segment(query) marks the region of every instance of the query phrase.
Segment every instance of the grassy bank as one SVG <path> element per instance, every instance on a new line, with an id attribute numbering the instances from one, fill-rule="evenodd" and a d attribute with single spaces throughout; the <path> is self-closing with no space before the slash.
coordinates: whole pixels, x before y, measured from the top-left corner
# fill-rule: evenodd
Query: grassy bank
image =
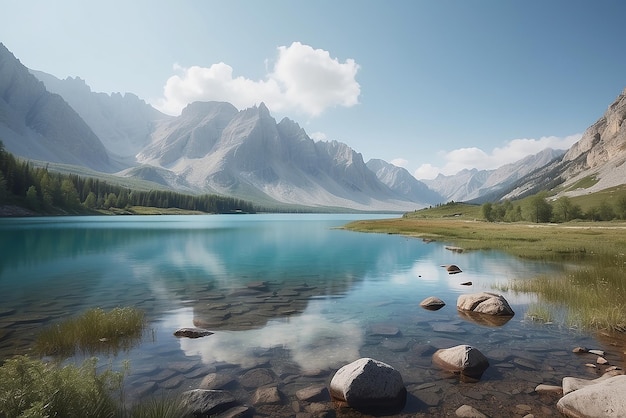
<path id="1" fill-rule="evenodd" d="M 536 293 L 543 307 L 550 306 L 557 310 L 565 310 L 567 324 L 586 328 L 626 332 L 626 307 L 623 302 L 626 298 L 626 223 L 602 222 L 585 222 L 558 224 L 490 223 L 471 219 L 467 216 L 457 214 L 446 218 L 402 218 L 352 222 L 344 228 L 355 231 L 406 235 L 451 244 L 467 250 L 500 250 L 521 258 L 556 262 L 563 261 L 573 265 L 572 269 L 556 276 L 531 278 L 498 285 L 507 290 Z"/>

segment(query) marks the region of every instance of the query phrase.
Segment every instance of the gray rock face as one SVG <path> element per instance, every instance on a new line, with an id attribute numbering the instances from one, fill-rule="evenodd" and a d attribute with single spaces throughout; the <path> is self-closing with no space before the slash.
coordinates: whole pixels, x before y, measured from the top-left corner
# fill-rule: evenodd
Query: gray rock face
<path id="1" fill-rule="evenodd" d="M 621 375 L 606 379 L 571 392 L 561 398 L 557 403 L 557 407 L 561 413 L 569 417 L 582 418 L 615 417 L 622 417 L 626 416 L 626 381 L 626 376 Z"/>
<path id="2" fill-rule="evenodd" d="M 440 349 L 433 354 L 433 362 L 437 365 L 445 370 L 458 374 L 474 378 L 480 378 L 489 365 L 488 359 L 477 349 L 468 345 L 459 345 L 446 349 Z"/>
<path id="3" fill-rule="evenodd" d="M 369 358 L 361 358 L 339 369 L 331 380 L 330 387 L 330 394 L 334 399 L 345 402 L 351 407 L 358 409 L 367 408 L 402 408 L 406 400 L 406 390 L 400 373 L 388 364 Z"/>
<path id="4" fill-rule="evenodd" d="M 513 316 L 514 312 L 506 300 L 502 295 L 486 292 L 481 293 L 462 295 L 461 294 L 457 300 L 457 309 L 464 311 L 493 315 Z"/>

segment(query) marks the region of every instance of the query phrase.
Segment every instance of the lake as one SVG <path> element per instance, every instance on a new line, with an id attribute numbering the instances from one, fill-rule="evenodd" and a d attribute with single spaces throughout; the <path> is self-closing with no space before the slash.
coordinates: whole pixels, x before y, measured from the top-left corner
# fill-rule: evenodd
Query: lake
<path id="1" fill-rule="evenodd" d="M 456 253 L 446 249 L 443 244 L 395 235 L 356 233 L 337 228 L 350 221 L 390 215 L 344 215 L 280 214 L 250 215 L 71 217 L 0 219 L 0 359 L 28 352 L 39 330 L 92 307 L 137 306 L 145 311 L 149 322 L 141 342 L 116 356 L 99 355 L 99 364 L 119 369 L 125 359 L 131 364 L 125 384 L 127 402 L 200 387 L 230 390 L 241 404 L 252 405 L 257 387 L 274 384 L 281 392 L 280 403 L 254 407 L 259 415 L 290 416 L 315 409 L 334 411 L 326 393 L 319 401 L 299 401 L 294 394 L 300 389 L 328 384 L 338 368 L 363 356 L 389 363 L 401 373 L 409 394 L 402 415 L 446 416 L 467 403 L 492 416 L 556 414 L 556 398 L 534 392 L 538 383 L 559 384 L 564 376 L 596 378 L 601 370 L 584 366 L 595 358 L 571 353 L 575 346 L 604 349 L 612 365 L 621 361 L 614 348 L 591 335 L 562 325 L 531 321 L 524 315 L 534 298 L 530 295 L 504 293 L 516 315 L 502 326 L 487 326 L 467 320 L 456 311 L 456 298 L 463 293 L 493 291 L 494 284 L 561 270 L 560 265 L 523 261 L 496 251 Z M 479 349 L 491 363 L 479 382 L 464 382 L 439 370 L 430 362 L 433 351 L 466 343 Z M 214 331 L 213 335 L 196 339 L 177 338 L 173 334 L 177 328 L 199 326 Z M 437 311 L 427 311 L 418 305 L 427 296 L 439 296 L 447 305 Z M 455 263 L 463 272 L 452 276 L 441 266 Z M 339 410 L 338 415 L 351 416 L 351 411 Z"/>

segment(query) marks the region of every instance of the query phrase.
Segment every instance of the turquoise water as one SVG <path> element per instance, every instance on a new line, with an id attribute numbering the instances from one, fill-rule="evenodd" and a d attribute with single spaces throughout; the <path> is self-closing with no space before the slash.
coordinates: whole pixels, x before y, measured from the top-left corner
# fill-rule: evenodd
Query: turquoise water
<path id="1" fill-rule="evenodd" d="M 456 312 L 456 299 L 460 293 L 491 291 L 494 284 L 560 270 L 561 266 L 522 261 L 497 252 L 454 253 L 443 245 L 395 235 L 355 233 L 336 228 L 352 220 L 377 217 L 373 215 L 211 215 L 203 216 L 75 217 L 0 219 L 0 358 L 27 352 L 40 328 L 93 307 L 137 306 L 145 310 L 150 322 L 142 342 L 130 350 L 102 361 L 116 366 L 129 359 L 131 366 L 126 382 L 130 401 L 159 393 L 196 388 L 207 374 L 215 373 L 232 377 L 231 389 L 242 403 L 249 403 L 255 388 L 238 381 L 249 371 L 259 368 L 270 370 L 283 394 L 284 406 L 289 412 L 297 389 L 314 384 L 327 384 L 336 369 L 360 357 L 372 357 L 388 363 L 400 370 L 411 395 L 405 412 L 444 413 L 462 393 L 460 384 L 442 375 L 430 363 L 431 350 L 470 343 L 485 353 L 493 364 L 473 390 L 520 394 L 528 404 L 538 401 L 524 390 L 541 382 L 559 384 L 562 376 L 588 373 L 579 360 L 568 355 L 574 345 L 601 346 L 589 336 L 557 324 L 538 324 L 524 318 L 533 296 L 504 294 L 517 314 L 501 327 L 488 327 L 467 321 Z M 177 328 L 198 325 L 210 329 L 215 334 L 201 339 L 178 339 L 172 335 Z M 439 296 L 448 305 L 436 312 L 420 309 L 419 302 L 429 296 Z M 450 276 L 441 265 L 457 264 L 464 272 Z M 424 385 L 432 383 L 437 390 L 424 401 Z"/>

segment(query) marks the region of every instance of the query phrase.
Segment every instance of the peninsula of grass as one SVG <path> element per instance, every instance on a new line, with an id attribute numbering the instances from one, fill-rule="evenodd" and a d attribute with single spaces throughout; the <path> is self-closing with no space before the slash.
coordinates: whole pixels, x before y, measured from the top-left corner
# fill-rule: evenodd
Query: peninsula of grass
<path id="1" fill-rule="evenodd" d="M 145 316 L 143 311 L 130 307 L 124 307 L 105 311 L 99 308 L 91 309 L 79 316 L 62 321 L 45 329 L 39 334 L 35 343 L 35 351 L 42 355 L 65 356 L 72 356 L 77 350 L 84 353 L 109 352 L 115 353 L 122 349 L 128 349 L 141 339 L 142 334 L 145 324 Z"/>
<path id="2" fill-rule="evenodd" d="M 468 250 L 497 250 L 526 259 L 568 263 L 568 268 L 549 277 L 543 276 L 497 284 L 501 290 L 536 293 L 542 306 L 553 306 L 555 311 L 565 311 L 565 320 L 569 325 L 592 330 L 626 331 L 626 280 L 626 223 L 606 222 L 574 222 L 559 224 L 513 223 L 494 223 L 482 221 L 458 212 L 453 217 L 411 217 L 353 222 L 346 225 L 345 229 L 356 231 L 406 235 L 453 245 Z"/>

